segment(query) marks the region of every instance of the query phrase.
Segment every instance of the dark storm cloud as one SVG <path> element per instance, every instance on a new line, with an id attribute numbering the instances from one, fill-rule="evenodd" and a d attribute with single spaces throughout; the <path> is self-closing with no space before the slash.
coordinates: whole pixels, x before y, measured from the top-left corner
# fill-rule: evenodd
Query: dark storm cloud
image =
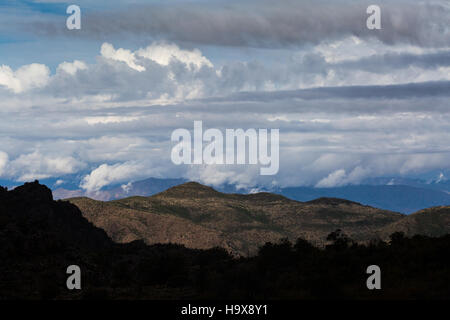
<path id="1" fill-rule="evenodd" d="M 205 99 L 202 101 L 208 101 L 212 102 L 217 101 L 269 101 L 297 99 L 308 100 L 323 100 L 337 98 L 345 98 L 349 99 L 354 98 L 377 99 L 405 99 L 435 97 L 450 97 L 450 81 L 437 81 L 433 82 L 416 83 L 396 85 L 385 85 L 377 86 L 373 85 L 365 86 L 352 86 L 326 87 L 307 89 L 279 91 L 273 92 L 240 92 L 224 98 L 217 98 Z"/>
<path id="2" fill-rule="evenodd" d="M 395 1 L 377 1 L 382 10 L 382 30 L 368 30 L 366 26 L 367 15 L 366 10 L 372 2 L 338 1 L 303 1 L 279 0 L 277 1 L 261 1 L 197 3 L 162 5 L 133 5 L 125 9 L 107 10 L 93 13 L 89 12 L 83 15 L 82 30 L 75 32 L 67 31 L 61 21 L 32 23 L 32 31 L 49 35 L 57 34 L 78 37 L 86 37 L 105 40 L 112 37 L 127 37 L 131 35 L 136 38 L 159 39 L 190 42 L 200 44 L 233 46 L 277 47 L 318 43 L 327 39 L 338 39 L 346 36 L 353 35 L 364 38 L 377 37 L 386 44 L 409 43 L 421 46 L 438 47 L 447 46 L 450 42 L 450 34 L 448 26 L 450 19 L 450 9 L 440 2 L 424 3 L 409 0 Z"/>

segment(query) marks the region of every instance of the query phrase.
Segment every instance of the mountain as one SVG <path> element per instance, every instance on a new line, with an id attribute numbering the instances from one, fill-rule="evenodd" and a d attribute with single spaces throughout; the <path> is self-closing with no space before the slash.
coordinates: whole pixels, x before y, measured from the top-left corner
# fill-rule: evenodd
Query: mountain
<path id="1" fill-rule="evenodd" d="M 155 194 L 165 190 L 169 188 L 186 182 L 186 179 L 170 179 L 148 178 L 148 179 L 132 182 L 118 186 L 105 189 L 110 195 L 111 199 L 118 199 L 123 198 L 129 196 L 147 196 Z"/>
<path id="2" fill-rule="evenodd" d="M 116 201 L 104 202 L 80 198 L 74 199 L 92 207 L 89 213 L 82 212 L 74 205 L 66 201 L 54 201 L 50 190 L 36 181 L 10 190 L 0 187 L 0 299 L 186 299 L 280 300 L 287 299 L 450 299 L 449 277 L 450 235 L 433 238 L 422 236 L 406 238 L 399 234 L 392 235 L 390 242 L 371 242 L 369 246 L 355 244 L 341 232 L 333 232 L 326 246 L 319 248 L 302 239 L 296 239 L 295 243 L 285 240 L 263 244 L 253 257 L 235 259 L 223 249 L 193 250 L 174 244 L 159 244 L 147 245 L 142 241 L 114 243 L 104 231 L 90 223 L 83 215 L 105 223 L 111 218 L 119 229 L 106 231 L 123 236 L 122 241 L 131 241 L 133 237 L 126 237 L 140 229 L 153 228 L 150 235 L 154 232 L 170 237 L 177 232 L 192 238 L 215 241 L 214 234 L 221 234 L 214 228 L 226 223 L 222 236 L 227 232 L 241 240 L 260 241 L 265 232 L 256 228 L 270 226 L 278 233 L 316 230 L 320 233 L 331 225 L 344 227 L 356 236 L 367 234 L 381 226 L 381 232 L 405 227 L 412 232 L 447 233 L 449 208 L 434 208 L 407 216 L 368 207 L 347 200 L 323 198 L 305 203 L 296 202 L 275 194 L 229 195 L 218 192 L 211 188 L 194 183 L 183 184 L 151 197 L 133 197 Z M 366 290 L 366 267 L 375 262 L 382 267 L 383 290 Z M 78 265 L 81 271 L 81 290 L 68 290 L 66 268 L 71 265 Z M 245 225 L 250 234 L 234 228 Z"/>
<path id="3" fill-rule="evenodd" d="M 441 173 L 436 176 L 432 178 L 424 179 L 413 178 L 391 177 L 387 177 L 369 178 L 362 181 L 361 185 L 400 185 L 426 189 L 438 190 L 446 193 L 450 193 L 450 179 L 447 179 L 443 173 Z"/>
<path id="4" fill-rule="evenodd" d="M 386 237 L 394 232 L 402 232 L 407 236 L 411 237 L 417 234 L 433 237 L 438 237 L 450 233 L 450 206 L 441 207 L 435 207 L 422 210 L 407 216 L 383 228 L 381 232 L 382 236 Z"/>
<path id="5" fill-rule="evenodd" d="M 83 217 L 79 209 L 75 206 L 65 201 L 53 201 L 51 190 L 35 181 L 31 183 L 26 183 L 10 191 L 0 187 L 0 206 L 1 218 L 0 223 L 3 231 L 8 233 L 10 237 L 19 239 L 22 234 L 27 234 L 27 236 L 36 240 L 43 238 L 57 246 L 60 244 L 77 244 L 77 246 L 92 249 L 106 247 L 110 241 L 104 230 L 95 227 Z M 30 246 L 29 250 L 38 249 L 33 247 L 33 243 L 26 244 L 21 242 L 21 246 Z M 7 251 L 7 255 L 15 253 Z M 15 221 L 15 225 L 9 223 Z M 4 254 L 5 250 L 0 250 Z"/>
<path id="6" fill-rule="evenodd" d="M 186 179 L 170 179 L 148 178 L 149 179 L 126 183 L 128 184 L 114 185 L 110 186 L 102 190 L 89 192 L 79 189 L 70 190 L 63 188 L 57 188 L 53 190 L 53 195 L 55 199 L 63 199 L 67 198 L 85 196 L 100 200 L 110 200 L 123 198 L 129 196 L 146 196 L 155 194 L 163 191 L 169 188 L 186 182 Z"/>
<path id="7" fill-rule="evenodd" d="M 61 201 L 53 201 L 51 190 L 38 182 L 24 184 L 10 191 L 0 187 L 0 301 L 5 297 L 14 298 L 25 298 L 52 297 L 54 292 L 59 290 L 55 284 L 64 285 L 66 276 L 65 271 L 68 266 L 75 263 L 86 266 L 85 271 L 89 272 L 95 264 L 91 257 L 93 252 L 110 249 L 114 244 L 104 231 L 94 226 L 84 218 L 77 207 L 67 202 Z"/>
<path id="8" fill-rule="evenodd" d="M 357 186 L 348 186 L 329 188 L 295 187 L 283 188 L 279 193 L 291 199 L 302 201 L 306 201 L 321 197 L 330 197 L 343 198 L 371 206 L 384 209 L 408 214 L 422 209 L 435 206 L 450 205 L 450 194 L 439 190 L 403 185 L 359 185 Z"/>
<path id="9" fill-rule="evenodd" d="M 114 299 L 142 299 L 187 298 L 192 297 L 195 284 L 187 282 L 189 275 L 193 275 L 200 265 L 204 271 L 211 264 L 219 264 L 225 259 L 231 259 L 224 250 L 216 249 L 201 251 L 190 250 L 178 245 L 163 245 L 147 246 L 141 241 L 136 241 L 125 244 L 114 243 L 103 230 L 96 227 L 85 218 L 77 207 L 66 201 L 53 201 L 51 190 L 35 181 L 8 191 L 6 188 L 0 187 L 0 300 L 9 299 Z M 78 265 L 82 273 L 82 290 L 68 290 L 66 286 L 67 275 L 66 270 L 69 265 Z"/>
<path id="10" fill-rule="evenodd" d="M 114 241 L 127 242 L 136 239 L 143 239 L 148 243 L 180 243 L 192 248 L 207 248 L 218 246 L 225 248 L 233 254 L 243 255 L 254 254 L 259 246 L 269 241 L 275 242 L 282 238 L 294 239 L 301 237 L 318 245 L 323 245 L 326 237 L 329 233 L 339 228 L 356 240 L 367 241 L 377 236 L 378 230 L 403 218 L 402 214 L 370 207 L 352 201 L 330 198 L 322 198 L 307 202 L 298 202 L 277 194 L 266 193 L 248 194 L 225 194 L 203 185 L 193 182 L 189 182 L 149 197 L 136 196 L 114 201 L 103 202 L 85 198 L 73 198 L 68 200 L 80 208 L 86 218 L 97 226 L 105 230 Z"/>
<path id="11" fill-rule="evenodd" d="M 329 188 L 299 187 L 278 188 L 270 191 L 292 199 L 300 201 L 307 201 L 322 197 L 329 197 L 346 199 L 382 209 L 409 214 L 424 208 L 435 206 L 450 205 L 450 180 L 426 181 L 418 179 L 394 178 L 375 178 L 364 181 L 365 184 L 354 186 L 345 186 Z M 144 180 L 106 187 L 99 191 L 88 192 L 80 189 L 71 190 L 59 187 L 53 190 L 54 199 L 62 199 L 85 196 L 93 199 L 105 201 L 119 199 L 132 196 L 151 196 L 174 186 L 187 182 L 185 179 L 166 179 L 150 178 Z M 252 193 L 260 188 L 237 189 L 235 185 L 225 184 L 214 188 L 219 191 L 227 193 L 239 193 L 243 194 Z"/>
<path id="12" fill-rule="evenodd" d="M 227 247 L 226 243 L 222 241 L 218 233 L 195 223 L 172 214 L 162 214 L 150 211 L 143 208 L 145 202 L 134 197 L 127 200 L 136 202 L 136 208 L 132 209 L 127 207 L 120 202 L 104 202 L 83 197 L 70 199 L 68 200 L 82 210 L 84 216 L 95 225 L 107 231 L 109 236 L 116 242 L 121 243 L 125 243 L 141 239 L 145 239 L 147 243 L 180 243 L 192 248 L 205 249 L 217 246 Z"/>

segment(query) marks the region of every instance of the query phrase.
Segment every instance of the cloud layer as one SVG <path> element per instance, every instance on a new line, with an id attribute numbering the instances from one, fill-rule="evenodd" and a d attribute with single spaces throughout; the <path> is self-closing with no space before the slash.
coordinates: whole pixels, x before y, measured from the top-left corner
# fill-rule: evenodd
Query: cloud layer
<path id="1" fill-rule="evenodd" d="M 110 11 L 98 10 L 86 12 L 81 32 L 68 34 L 55 25 L 56 21 L 40 18 L 33 26 L 46 36 L 72 37 L 77 41 L 99 40 L 96 56 L 56 61 L 53 67 L 33 60 L 18 66 L 0 64 L 0 178 L 18 181 L 53 178 L 63 181 L 69 176 L 88 192 L 97 192 L 110 184 L 122 184 L 148 177 L 183 177 L 211 184 L 233 183 L 240 187 L 270 188 L 280 186 L 307 185 L 327 187 L 359 183 L 367 178 L 385 176 L 413 176 L 428 172 L 450 170 L 450 114 L 449 103 L 450 85 L 449 8 L 444 1 L 423 2 L 397 1 L 394 5 L 382 1 L 383 30 L 372 33 L 365 28 L 365 5 L 348 1 L 338 4 L 328 1 L 298 3 L 293 1 L 228 3 L 217 1 L 211 4 L 141 5 L 120 10 L 113 4 Z M 205 127 L 218 129 L 263 128 L 280 130 L 280 170 L 277 176 L 259 176 L 259 167 L 242 165 L 176 166 L 170 160 L 172 131 L 178 128 L 192 129 L 195 120 L 202 120 Z M 125 37 L 149 38 L 141 47 L 120 45 Z"/>
<path id="2" fill-rule="evenodd" d="M 82 30 L 75 36 L 101 40 L 116 37 L 138 36 L 150 39 L 161 39 L 211 45 L 230 46 L 282 47 L 296 45 L 317 44 L 325 40 L 338 40 L 352 35 L 362 38 L 376 38 L 389 45 L 401 43 L 429 47 L 439 47 L 448 46 L 450 35 L 448 24 L 450 16 L 448 2 L 444 1 L 380 0 L 377 4 L 382 8 L 382 29 L 375 32 L 366 28 L 367 8 L 374 3 L 367 1 L 352 1 L 308 0 L 298 1 L 290 0 L 268 1 L 227 1 L 176 3 L 168 5 L 164 4 L 139 4 L 129 5 L 126 9 L 113 7 L 109 10 L 87 12 L 84 16 Z M 38 21 L 33 26 L 33 31 L 46 35 L 70 35 L 68 31 L 60 27 L 60 22 L 48 22 Z"/>

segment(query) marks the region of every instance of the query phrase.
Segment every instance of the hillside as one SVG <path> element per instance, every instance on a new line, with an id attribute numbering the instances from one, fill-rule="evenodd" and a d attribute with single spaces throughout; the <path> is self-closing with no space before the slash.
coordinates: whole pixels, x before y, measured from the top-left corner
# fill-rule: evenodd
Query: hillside
<path id="1" fill-rule="evenodd" d="M 54 201 L 48 188 L 34 181 L 10 191 L 0 187 L 0 300 L 11 299 L 235 299 L 273 300 L 289 299 L 448 299 L 450 294 L 448 266 L 450 235 L 434 238 L 420 236 L 405 238 L 397 233 L 389 243 L 375 242 L 368 246 L 355 245 L 341 233 L 324 248 L 316 248 L 303 239 L 266 243 L 250 258 L 235 259 L 222 249 L 192 250 L 179 245 L 159 244 L 148 246 L 141 241 L 118 244 L 110 240 L 105 232 L 87 221 L 77 207 L 65 201 Z M 184 223 L 184 232 L 192 231 L 198 238 L 210 238 L 205 230 L 216 232 L 212 220 L 205 219 L 211 226 L 201 226 L 197 219 L 199 213 L 189 207 L 182 209 L 181 204 L 192 206 L 192 201 L 215 205 L 214 210 L 206 210 L 200 213 L 222 221 L 229 215 L 234 219 L 256 215 L 251 211 L 258 207 L 269 208 L 259 211 L 274 220 L 273 224 L 289 229 L 277 220 L 284 214 L 270 214 L 280 208 L 289 209 L 299 220 L 304 211 L 319 206 L 325 211 L 334 206 L 333 215 L 345 222 L 341 215 L 346 214 L 347 222 L 365 217 L 357 210 L 369 210 L 373 216 L 391 215 L 344 200 L 336 199 L 319 199 L 310 203 L 300 203 L 272 194 L 238 195 L 223 195 L 210 188 L 195 184 L 186 184 L 169 190 L 151 198 L 130 198 L 111 203 L 104 203 L 83 198 L 73 199 L 90 207 L 92 211 L 83 214 L 104 223 L 108 220 L 108 210 L 112 213 L 118 228 L 114 233 L 125 241 L 132 240 L 131 234 L 144 227 L 160 228 L 170 223 L 176 228 L 166 234 L 177 233 L 180 223 Z M 366 267 L 375 262 L 388 272 L 383 272 L 384 290 L 366 290 Z M 68 290 L 66 267 L 76 264 L 82 269 L 81 290 Z M 433 216 L 447 219 L 448 209 L 435 208 L 414 221 L 422 227 L 426 224 L 441 225 Z M 226 213 L 219 211 L 226 205 L 242 205 L 247 211 L 230 208 Z M 134 221 L 121 230 L 119 224 Z M 408 218 L 401 216 L 389 226 Z M 140 205 L 142 211 L 126 207 Z M 150 213 L 157 209 L 167 213 Z M 246 223 L 257 223 L 249 218 Z M 320 215 L 313 221 L 321 221 Z"/>
<path id="2" fill-rule="evenodd" d="M 205 268 L 229 258 L 223 250 L 190 250 L 181 246 L 169 245 L 146 246 L 141 240 L 125 244 L 114 243 L 105 232 L 86 220 L 78 208 L 66 201 L 53 201 L 51 190 L 35 181 L 9 191 L 0 186 L 0 300 L 9 299 L 103 299 L 107 298 L 116 299 L 132 298 L 137 299 L 191 298 L 195 291 L 195 284 L 187 278 L 194 275 L 199 266 Z M 69 291 L 66 286 L 67 275 L 66 270 L 69 265 L 78 265 L 82 271 L 82 290 Z"/>
<path id="3" fill-rule="evenodd" d="M 51 298 L 65 285 L 65 269 L 74 262 L 85 267 L 86 275 L 93 270 L 95 265 L 92 252 L 109 251 L 114 245 L 104 231 L 94 226 L 85 219 L 77 207 L 67 202 L 53 200 L 51 190 L 35 181 L 8 191 L 0 186 L 0 300 L 6 298 Z"/>
<path id="4" fill-rule="evenodd" d="M 381 234 L 384 238 L 395 232 L 403 232 L 405 235 L 410 237 L 417 234 L 433 237 L 441 236 L 450 233 L 450 206 L 436 207 L 425 209 L 404 217 L 404 218 L 387 226 L 382 229 Z"/>
<path id="5" fill-rule="evenodd" d="M 69 201 L 74 204 L 82 210 L 84 216 L 95 225 L 107 231 L 109 236 L 116 242 L 121 243 L 125 243 L 141 239 L 145 239 L 147 243 L 180 243 L 184 244 L 188 247 L 202 249 L 210 248 L 216 246 L 226 247 L 226 243 L 222 241 L 218 233 L 214 231 L 172 214 L 160 214 L 149 211 L 136 205 L 136 209 L 130 209 L 116 202 L 105 202 L 94 200 L 87 198 L 74 198 Z M 127 198 L 128 201 L 137 201 L 139 204 L 144 202 L 139 197 Z"/>
<path id="6" fill-rule="evenodd" d="M 125 242 L 137 239 L 143 239 L 148 243 L 180 243 L 192 248 L 209 248 L 215 246 L 223 247 L 235 254 L 243 255 L 254 254 L 259 246 L 268 241 L 275 242 L 282 238 L 294 239 L 301 237 L 317 245 L 323 245 L 326 237 L 330 232 L 340 228 L 355 240 L 366 241 L 376 237 L 378 230 L 404 218 L 402 214 L 361 205 L 355 202 L 331 198 L 323 198 L 308 202 L 300 202 L 288 199 L 280 195 L 263 193 L 245 195 L 241 194 L 226 194 L 194 182 L 189 182 L 149 197 L 132 197 L 106 202 L 97 201 L 86 198 L 74 198 L 68 200 L 79 207 L 85 217 L 97 226 L 105 230 L 114 241 Z"/>

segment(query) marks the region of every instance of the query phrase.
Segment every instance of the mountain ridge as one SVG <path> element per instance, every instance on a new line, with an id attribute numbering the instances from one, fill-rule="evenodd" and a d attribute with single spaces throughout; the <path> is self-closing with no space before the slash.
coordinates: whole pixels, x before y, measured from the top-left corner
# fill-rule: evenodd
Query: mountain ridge
<path id="1" fill-rule="evenodd" d="M 226 200 L 231 205 L 243 205 L 239 210 L 255 208 L 250 206 L 274 206 L 278 209 L 287 204 L 316 208 L 321 205 L 302 204 L 279 196 L 271 197 L 266 194 L 248 195 L 228 195 L 220 199 L 214 191 L 193 185 L 184 186 L 152 198 L 139 197 L 135 200 L 149 200 L 147 211 L 118 207 L 116 203 L 107 203 L 86 198 L 75 199 L 89 204 L 93 214 L 82 213 L 79 208 L 67 201 L 53 200 L 51 190 L 35 181 L 10 191 L 0 188 L 0 299 L 59 299 L 173 299 L 180 300 L 211 299 L 254 299 L 258 300 L 301 299 L 445 299 L 450 293 L 447 285 L 450 234 L 440 237 L 416 236 L 409 238 L 397 233 L 391 235 L 389 242 L 375 241 L 363 246 L 354 242 L 341 231 L 336 230 L 328 235 L 329 244 L 319 249 L 301 237 L 294 242 L 285 239 L 260 246 L 256 255 L 237 259 L 224 249 L 218 247 L 207 250 L 191 249 L 179 244 L 160 244 L 147 245 L 143 242 L 125 238 L 124 244 L 115 242 L 101 229 L 83 216 L 104 217 L 107 222 L 121 215 L 133 223 L 128 227 L 137 227 L 148 219 L 154 222 L 156 218 L 180 221 L 183 230 L 198 235 L 206 231 L 189 229 L 203 227 L 173 215 L 177 212 L 151 214 L 150 209 L 173 209 L 170 205 L 188 204 L 201 198 L 210 204 L 212 200 Z M 366 289 L 366 268 L 375 262 L 388 272 L 383 273 L 384 288 L 375 292 Z M 67 290 L 67 268 L 74 265 L 79 266 L 81 273 L 81 290 Z M 335 203 L 334 211 L 318 212 L 340 216 L 359 215 L 358 211 L 348 211 L 356 205 L 349 203 Z M 443 217 L 448 217 L 448 208 L 442 207 L 404 217 L 411 219 L 425 214 L 432 218 L 436 212 Z M 182 191 L 201 190 L 198 195 L 191 193 L 173 204 Z M 384 214 L 373 208 L 363 208 L 372 211 L 371 215 Z M 243 250 L 231 242 L 228 250 Z M 158 222 L 143 226 L 157 228 Z M 230 208 L 230 218 L 238 214 Z M 168 237 L 173 230 L 163 229 Z M 211 214 L 224 217 L 219 211 Z M 318 213 L 310 212 L 309 219 Z M 423 225 L 423 220 L 414 221 Z M 394 223 L 403 221 L 398 219 Z"/>
<path id="2" fill-rule="evenodd" d="M 394 232 L 404 226 L 399 222 L 407 216 L 400 213 L 375 208 L 344 199 L 322 198 L 307 202 L 301 202 L 287 198 L 281 195 L 264 192 L 252 194 L 232 194 L 222 193 L 211 187 L 194 182 L 188 182 L 148 197 L 138 196 L 104 202 L 97 202 L 94 210 L 88 200 L 80 198 L 67 199 L 72 203 L 78 206 L 86 218 L 99 227 L 105 229 L 110 237 L 117 242 L 125 242 L 130 240 L 142 239 L 148 243 L 179 243 L 191 248 L 206 248 L 219 246 L 236 255 L 254 254 L 259 246 L 266 242 L 275 242 L 282 238 L 294 239 L 300 236 L 319 246 L 324 246 L 326 235 L 337 229 L 341 229 L 357 241 L 366 242 L 377 238 L 386 239 L 390 235 L 387 230 Z M 127 217 L 140 218 L 140 222 L 136 224 L 130 222 Z M 450 226 L 443 226 L 450 231 Z"/>
<path id="3" fill-rule="evenodd" d="M 385 178 L 366 182 L 366 184 L 324 188 L 307 187 L 291 187 L 277 188 L 265 191 L 282 195 L 291 199 L 305 202 L 314 200 L 321 197 L 332 198 L 339 198 L 382 209 L 409 214 L 431 206 L 450 205 L 450 190 L 448 181 L 437 183 L 429 183 L 419 180 Z M 59 187 L 53 191 L 54 197 L 60 199 L 84 196 L 104 201 L 115 200 L 131 196 L 148 196 L 156 194 L 174 186 L 179 185 L 188 181 L 184 179 L 171 179 L 150 178 L 120 185 L 108 187 L 98 191 L 87 192 L 82 190 L 69 190 Z M 253 193 L 253 188 L 239 189 L 233 185 L 227 184 L 213 187 L 222 193 L 238 193 L 242 194 Z"/>

